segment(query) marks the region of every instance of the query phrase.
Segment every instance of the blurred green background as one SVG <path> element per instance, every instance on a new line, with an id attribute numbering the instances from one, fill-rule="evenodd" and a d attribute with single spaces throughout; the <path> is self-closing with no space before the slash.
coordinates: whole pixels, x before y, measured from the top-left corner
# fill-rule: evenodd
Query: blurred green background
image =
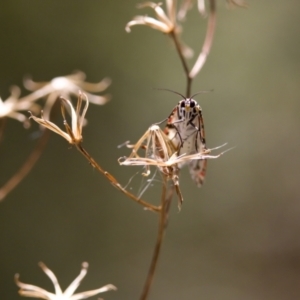
<path id="1" fill-rule="evenodd" d="M 186 169 L 182 171 L 180 182 L 185 201 L 182 210 L 178 214 L 176 198 L 172 206 L 168 228 L 150 299 L 260 300 L 300 299 L 300 181 L 299 139 L 300 119 L 300 2 L 296 0 L 282 1 L 249 1 L 249 9 L 227 9 L 224 1 L 219 0 L 216 35 L 207 63 L 193 84 L 193 92 L 210 89 L 214 92 L 196 97 L 203 110 L 208 147 L 214 147 L 227 142 L 233 149 L 217 160 L 209 161 L 206 184 L 200 189 L 192 182 Z M 5 100 L 13 83 L 21 86 L 23 76 L 30 73 L 35 81 L 47 81 L 54 77 L 68 74 L 78 69 L 86 72 L 88 81 L 95 82 L 109 75 L 113 82 L 108 91 L 114 98 L 105 106 L 90 106 L 88 113 L 88 126 L 84 128 L 84 145 L 95 158 L 125 185 L 138 169 L 118 166 L 117 158 L 129 154 L 129 149 L 116 147 L 127 140 L 135 142 L 151 124 L 167 117 L 180 98 L 176 95 L 152 88 L 168 88 L 185 93 L 185 81 L 181 65 L 173 46 L 167 36 L 146 27 L 134 27 L 131 34 L 125 33 L 124 26 L 133 16 L 151 11 L 135 9 L 138 1 L 86 1 L 12 0 L 1 3 L 0 16 L 0 95 Z M 48 145 L 39 162 L 30 174 L 0 205 L 0 299 L 20 299 L 12 277 L 19 272 L 21 281 L 53 290 L 50 282 L 36 264 L 41 260 L 52 269 L 64 289 L 79 272 L 81 262 L 88 261 L 90 266 L 89 272 L 79 291 L 97 288 L 110 282 L 118 286 L 118 291 L 99 295 L 106 299 L 138 299 L 148 270 L 157 232 L 157 215 L 145 211 L 112 187 L 103 177 L 90 167 L 84 158 L 60 137 L 52 134 Z M 32 134 L 38 128 L 34 126 L 28 132 L 17 122 L 9 120 L 0 149 L 0 181 L 1 185 L 17 170 L 35 144 Z M 198 53 L 202 44 L 206 23 L 195 9 L 189 13 L 182 39 Z M 159 201 L 159 182 L 144 195 L 149 200 Z M 142 183 L 140 173 L 130 186 L 136 193 Z"/>

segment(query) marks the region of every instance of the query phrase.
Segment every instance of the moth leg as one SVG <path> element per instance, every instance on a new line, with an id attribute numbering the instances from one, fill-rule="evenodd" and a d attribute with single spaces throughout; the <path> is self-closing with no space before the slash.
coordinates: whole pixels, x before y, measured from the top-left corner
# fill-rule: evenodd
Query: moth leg
<path id="1" fill-rule="evenodd" d="M 155 123 L 152 125 L 159 125 L 163 123 L 169 119 L 170 118 L 167 118 L 163 120 Z"/>

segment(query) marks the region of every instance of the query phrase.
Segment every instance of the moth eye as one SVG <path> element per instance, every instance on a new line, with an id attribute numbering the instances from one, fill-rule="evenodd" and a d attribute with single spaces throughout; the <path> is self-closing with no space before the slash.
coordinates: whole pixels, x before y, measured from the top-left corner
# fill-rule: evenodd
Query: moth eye
<path id="1" fill-rule="evenodd" d="M 185 107 L 185 102 L 183 100 L 180 105 L 181 107 Z"/>
<path id="2" fill-rule="evenodd" d="M 191 108 L 195 107 L 195 102 L 193 101 L 190 102 L 190 106 Z"/>

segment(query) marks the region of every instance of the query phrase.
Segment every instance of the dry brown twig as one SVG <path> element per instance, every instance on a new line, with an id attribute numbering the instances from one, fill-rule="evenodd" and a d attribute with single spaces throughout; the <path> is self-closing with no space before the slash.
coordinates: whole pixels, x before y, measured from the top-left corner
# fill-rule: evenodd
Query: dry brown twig
<path id="1" fill-rule="evenodd" d="M 44 130 L 39 138 L 39 139 L 32 151 L 23 164 L 16 172 L 0 189 L 0 202 L 3 201 L 8 194 L 25 178 L 32 169 L 40 157 L 47 144 L 49 137 L 49 132 L 45 130 Z"/>

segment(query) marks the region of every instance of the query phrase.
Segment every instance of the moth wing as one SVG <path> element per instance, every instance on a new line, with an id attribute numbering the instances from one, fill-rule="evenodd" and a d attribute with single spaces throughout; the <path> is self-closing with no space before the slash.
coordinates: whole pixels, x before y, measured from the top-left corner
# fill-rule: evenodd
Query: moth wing
<path id="1" fill-rule="evenodd" d="M 201 187 L 203 185 L 206 173 L 207 163 L 207 159 L 203 159 L 199 160 L 193 160 L 189 162 L 189 169 L 192 180 L 196 183 L 198 187 Z"/>
<path id="2" fill-rule="evenodd" d="M 203 185 L 206 173 L 207 165 L 207 159 L 201 159 L 199 160 L 193 160 L 189 162 L 189 169 L 192 180 L 196 183 L 199 188 Z M 196 135 L 196 138 L 195 143 L 197 151 L 201 153 L 202 152 L 206 150 L 204 124 L 201 112 L 200 112 L 195 125 L 198 126 L 199 130 Z"/>

